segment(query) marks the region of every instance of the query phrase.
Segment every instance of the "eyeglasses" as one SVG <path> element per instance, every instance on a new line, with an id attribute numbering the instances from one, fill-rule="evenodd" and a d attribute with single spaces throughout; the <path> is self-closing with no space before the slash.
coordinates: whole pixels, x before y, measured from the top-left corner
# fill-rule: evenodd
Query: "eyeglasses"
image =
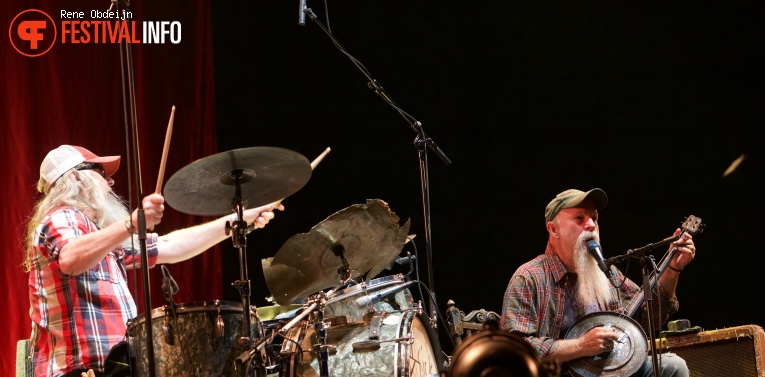
<path id="1" fill-rule="evenodd" d="M 82 163 L 74 167 L 74 169 L 79 171 L 86 170 L 94 170 L 100 174 L 103 178 L 107 178 L 107 176 L 104 169 L 102 164 L 96 163 Z"/>

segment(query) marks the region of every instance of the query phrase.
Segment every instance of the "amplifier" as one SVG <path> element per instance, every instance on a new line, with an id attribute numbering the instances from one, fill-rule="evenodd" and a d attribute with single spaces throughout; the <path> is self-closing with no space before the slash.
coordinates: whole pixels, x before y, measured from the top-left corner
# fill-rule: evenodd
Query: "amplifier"
<path id="1" fill-rule="evenodd" d="M 741 326 L 701 332 L 677 336 L 664 337 L 656 340 L 661 345 L 660 352 L 672 352 L 677 354 L 685 360 L 690 370 L 690 377 L 765 377 L 765 333 L 761 327 L 756 325 Z"/>

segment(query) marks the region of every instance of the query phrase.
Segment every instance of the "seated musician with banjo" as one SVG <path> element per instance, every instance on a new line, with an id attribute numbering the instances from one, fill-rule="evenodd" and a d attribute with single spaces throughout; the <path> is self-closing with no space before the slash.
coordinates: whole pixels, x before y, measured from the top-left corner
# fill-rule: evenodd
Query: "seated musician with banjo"
<path id="1" fill-rule="evenodd" d="M 596 188 L 586 192 L 571 189 L 561 192 L 546 206 L 545 217 L 549 238 L 545 253 L 520 266 L 510 279 L 503 303 L 501 327 L 524 338 L 544 360 L 552 360 L 567 367 L 569 373 L 579 376 L 653 376 L 653 358 L 647 354 L 644 329 L 648 329 L 648 311 L 642 298 L 640 286 L 628 279 L 613 265 L 608 269 L 610 277 L 600 269 L 607 268 L 588 252 L 588 243 L 599 242 L 598 210 L 606 206 L 607 196 L 601 189 Z M 663 273 L 659 274 L 658 282 L 652 292 L 654 315 L 661 316 L 659 323 L 663 323 L 679 309 L 675 293 L 680 272 L 695 256 L 695 247 L 691 234 L 677 229 L 674 234 L 678 238 L 670 248 L 675 248 Z M 689 370 L 684 360 L 675 354 L 666 353 L 657 358 L 661 369 L 661 376 L 689 376 Z M 581 331 L 580 322 L 600 313 L 614 317 L 589 322 L 597 324 Z M 642 326 L 628 317 L 632 314 L 625 309 L 631 306 L 635 307 L 636 319 Z M 580 331 L 577 337 L 566 336 L 575 328 Z M 614 365 L 608 364 L 611 359 L 620 360 Z M 577 364 L 580 359 L 588 361 Z"/>

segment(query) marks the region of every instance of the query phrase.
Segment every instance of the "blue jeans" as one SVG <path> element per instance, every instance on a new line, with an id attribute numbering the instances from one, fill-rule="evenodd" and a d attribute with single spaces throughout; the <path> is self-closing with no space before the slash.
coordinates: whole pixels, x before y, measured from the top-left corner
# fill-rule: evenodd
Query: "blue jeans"
<path id="1" fill-rule="evenodd" d="M 672 353 L 665 353 L 660 355 L 659 362 L 661 369 L 660 377 L 689 377 L 690 373 L 688 368 L 684 359 L 677 355 Z M 636 373 L 631 376 L 635 377 L 655 377 L 653 370 L 653 358 L 649 355 L 641 368 Z"/>

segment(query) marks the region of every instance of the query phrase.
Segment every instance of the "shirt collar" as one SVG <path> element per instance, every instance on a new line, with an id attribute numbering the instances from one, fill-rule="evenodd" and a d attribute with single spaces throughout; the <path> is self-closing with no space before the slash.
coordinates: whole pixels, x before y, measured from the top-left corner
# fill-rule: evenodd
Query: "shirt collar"
<path id="1" fill-rule="evenodd" d="M 561 260 L 552 248 L 550 244 L 548 243 L 545 253 L 548 257 L 549 262 L 551 271 L 554 279 L 557 284 L 562 284 L 564 279 L 568 273 L 564 265 Z"/>

